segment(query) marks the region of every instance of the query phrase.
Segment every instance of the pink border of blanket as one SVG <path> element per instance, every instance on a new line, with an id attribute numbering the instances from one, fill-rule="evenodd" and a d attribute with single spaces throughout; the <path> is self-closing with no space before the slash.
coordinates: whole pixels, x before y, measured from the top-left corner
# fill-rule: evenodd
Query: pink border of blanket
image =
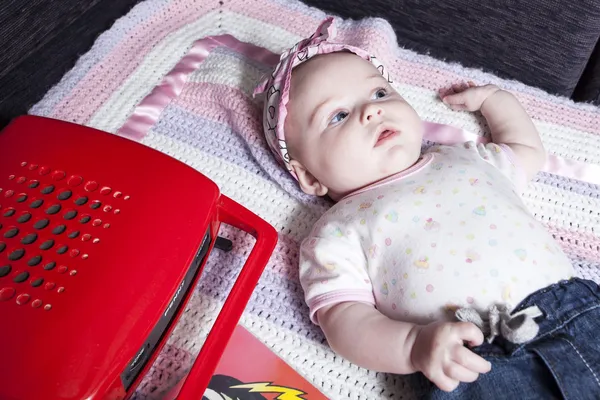
<path id="1" fill-rule="evenodd" d="M 196 41 L 192 47 L 177 65 L 166 75 L 161 83 L 153 89 L 151 93 L 143 99 L 118 132 L 118 134 L 136 140 L 141 140 L 155 123 L 168 103 L 179 95 L 185 84 L 189 75 L 196 70 L 215 47 L 224 46 L 266 65 L 273 65 L 278 62 L 279 56 L 263 48 L 239 41 L 231 35 L 220 35 L 207 37 Z"/>
<path id="2" fill-rule="evenodd" d="M 214 48 L 224 46 L 266 65 L 274 65 L 279 61 L 279 56 L 264 48 L 240 41 L 230 35 L 220 35 L 207 37 L 196 41 L 188 52 L 176 66 L 166 75 L 161 83 L 153 89 L 151 93 L 142 100 L 119 130 L 117 134 L 136 140 L 142 140 L 151 128 L 155 125 L 164 109 L 172 99 L 176 98 L 181 92 L 189 75 L 198 68 Z M 550 154 L 542 171 L 566 177 L 600 185 L 600 165 L 588 164 Z M 486 143 L 487 139 L 475 134 L 453 127 L 430 122 L 426 122 L 425 139 L 440 144 L 454 144 L 459 142 L 474 141 L 480 143 Z"/>

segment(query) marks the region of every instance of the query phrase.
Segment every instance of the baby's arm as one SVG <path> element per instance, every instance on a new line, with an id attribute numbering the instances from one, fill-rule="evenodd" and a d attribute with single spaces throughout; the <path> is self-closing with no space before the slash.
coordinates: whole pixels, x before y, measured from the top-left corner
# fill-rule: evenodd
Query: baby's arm
<path id="1" fill-rule="evenodd" d="M 424 326 L 393 320 L 383 315 L 372 306 L 358 302 L 344 302 L 320 309 L 317 313 L 319 323 L 332 349 L 345 358 L 359 366 L 372 370 L 400 374 L 409 374 L 420 371 L 443 391 L 452 391 L 462 382 L 474 382 L 479 374 L 489 372 L 491 364 L 464 346 L 465 341 L 474 347 L 483 343 L 483 334 L 474 324 L 461 322 L 453 323 L 435 323 Z"/>
<path id="2" fill-rule="evenodd" d="M 543 166 L 546 158 L 546 153 L 537 130 L 532 121 L 518 100 L 510 93 L 500 89 L 494 85 L 476 86 L 471 81 L 466 85 L 452 85 L 453 94 L 445 95 L 441 100 L 455 110 L 480 111 L 487 121 L 490 128 L 493 143 L 504 144 L 511 148 L 526 175 L 527 180 L 531 179 Z"/>

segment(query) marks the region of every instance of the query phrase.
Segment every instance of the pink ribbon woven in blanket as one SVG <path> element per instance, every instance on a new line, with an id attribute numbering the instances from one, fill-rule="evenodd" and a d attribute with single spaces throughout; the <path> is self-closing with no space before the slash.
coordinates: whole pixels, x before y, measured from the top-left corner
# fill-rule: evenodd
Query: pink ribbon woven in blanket
<path id="1" fill-rule="evenodd" d="M 279 62 L 280 56 L 260 47 L 239 41 L 231 35 L 223 35 L 207 37 L 196 41 L 190 50 L 174 68 L 164 78 L 160 85 L 154 88 L 150 94 L 143 99 L 117 133 L 121 135 L 136 140 L 141 140 L 158 120 L 162 112 L 171 100 L 180 94 L 190 74 L 198 68 L 214 48 L 221 46 L 225 46 L 258 62 L 267 65 L 274 65 Z M 600 166 L 563 158 L 555 155 L 549 155 L 543 171 L 593 184 L 600 185 Z M 449 145 L 465 141 L 486 142 L 486 138 L 480 136 L 455 127 L 425 121 L 425 129 L 424 138 L 432 142 Z"/>

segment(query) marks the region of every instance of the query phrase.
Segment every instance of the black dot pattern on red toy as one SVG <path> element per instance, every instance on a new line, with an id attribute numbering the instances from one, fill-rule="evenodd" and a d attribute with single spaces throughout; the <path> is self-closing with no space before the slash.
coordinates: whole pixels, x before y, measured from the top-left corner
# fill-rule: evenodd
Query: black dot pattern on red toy
<path id="1" fill-rule="evenodd" d="M 36 209 L 42 206 L 44 202 L 42 199 L 36 199 L 30 203 L 30 207 L 33 209 Z"/>
<path id="2" fill-rule="evenodd" d="M 11 261 L 17 261 L 21 259 L 25 254 L 25 250 L 21 248 L 13 250 L 9 253 L 8 258 Z"/>
<path id="3" fill-rule="evenodd" d="M 34 223 L 34 228 L 40 230 L 41 230 L 45 228 L 49 225 L 50 222 L 49 219 L 44 218 L 39 220 Z"/>
<path id="4" fill-rule="evenodd" d="M 26 212 L 22 214 L 17 218 L 17 222 L 22 223 L 27 223 L 32 218 L 32 214 L 28 212 Z"/>
<path id="5" fill-rule="evenodd" d="M 62 224 L 57 226 L 52 230 L 52 234 L 59 235 L 65 232 L 66 228 L 66 226 Z"/>
<path id="6" fill-rule="evenodd" d="M 44 279 L 42 278 L 37 278 L 31 282 L 31 286 L 36 287 L 38 287 L 42 285 L 44 281 Z"/>
<path id="7" fill-rule="evenodd" d="M 38 236 L 36 233 L 32 233 L 28 234 L 21 239 L 21 243 L 25 245 L 29 245 L 33 243 L 37 240 Z"/>
<path id="8" fill-rule="evenodd" d="M 10 227 L 12 228 L 7 229 L 3 236 L 6 238 L 13 238 L 17 236 L 19 232 L 19 229 L 15 227 Z"/>
<path id="9" fill-rule="evenodd" d="M 64 219 L 66 220 L 70 220 L 74 219 L 77 215 L 78 214 L 77 211 L 73 210 L 68 210 L 64 215 Z"/>
<path id="10" fill-rule="evenodd" d="M 61 209 L 62 208 L 60 204 L 54 204 L 52 205 L 45 210 L 46 214 L 51 215 L 57 214 Z"/>
<path id="11" fill-rule="evenodd" d="M 55 189 L 54 185 L 46 185 L 41 191 L 41 193 L 47 195 L 53 193 Z"/>
<path id="12" fill-rule="evenodd" d="M 23 162 L 16 166 L 17 170 L 7 175 L 9 187 L 5 187 L 0 175 L 0 278 L 0 282 L 12 282 L 17 292 L 12 294 L 18 305 L 37 303 L 33 308 L 44 310 L 47 303 L 38 293 L 64 293 L 64 284 L 60 285 L 55 282 L 57 274 L 70 279 L 86 269 L 78 268 L 78 263 L 93 256 L 84 246 L 102 247 L 103 236 L 111 232 L 104 229 L 114 224 L 113 218 L 121 218 L 125 202 L 130 203 L 131 195 L 110 186 L 51 166 L 27 162 Z M 24 284 L 36 293 L 24 294 L 16 288 Z"/>
<path id="13" fill-rule="evenodd" d="M 29 277 L 30 276 L 29 272 L 25 271 L 24 271 L 20 273 L 12 280 L 16 283 L 22 283 L 26 281 Z"/>
<path id="14" fill-rule="evenodd" d="M 0 278 L 4 277 L 8 275 L 9 275 L 12 270 L 12 269 L 11 265 L 3 265 L 1 266 L 0 267 Z"/>
<path id="15" fill-rule="evenodd" d="M 46 270 L 51 270 L 55 268 L 56 267 L 56 263 L 55 261 L 51 261 L 44 265 L 43 269 Z"/>
<path id="16" fill-rule="evenodd" d="M 72 197 L 72 191 L 70 190 L 63 190 L 65 191 L 61 191 L 58 195 L 57 198 L 62 201 L 67 200 Z"/>
<path id="17" fill-rule="evenodd" d="M 32 267 L 40 264 L 42 260 L 42 257 L 39 255 L 37 255 L 28 260 L 28 265 Z"/>
<path id="18" fill-rule="evenodd" d="M 48 250 L 54 246 L 55 241 L 53 239 L 49 239 L 45 241 L 40 245 L 40 249 L 43 250 Z"/>

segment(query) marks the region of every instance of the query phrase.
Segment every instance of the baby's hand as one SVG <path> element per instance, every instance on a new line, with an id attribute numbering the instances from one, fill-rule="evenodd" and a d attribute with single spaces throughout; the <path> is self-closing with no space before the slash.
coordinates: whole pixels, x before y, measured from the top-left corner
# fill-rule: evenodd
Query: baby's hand
<path id="1" fill-rule="evenodd" d="M 473 82 L 469 81 L 469 83 L 457 84 L 452 85 L 450 89 L 440 91 L 440 96 L 443 102 L 448 105 L 452 109 L 458 111 L 468 111 L 472 112 L 480 110 L 481 107 L 485 100 L 500 89 L 494 85 L 476 86 Z"/>
<path id="2" fill-rule="evenodd" d="M 418 332 L 411 351 L 411 361 L 415 369 L 422 372 L 427 378 L 443 391 L 452 391 L 462 382 L 472 382 L 476 380 L 480 373 L 488 373 L 492 367 L 490 363 L 464 346 L 464 341 L 473 346 L 479 346 L 483 341 L 483 334 L 474 324 L 462 322 L 452 323 L 440 322 L 418 327 Z"/>

